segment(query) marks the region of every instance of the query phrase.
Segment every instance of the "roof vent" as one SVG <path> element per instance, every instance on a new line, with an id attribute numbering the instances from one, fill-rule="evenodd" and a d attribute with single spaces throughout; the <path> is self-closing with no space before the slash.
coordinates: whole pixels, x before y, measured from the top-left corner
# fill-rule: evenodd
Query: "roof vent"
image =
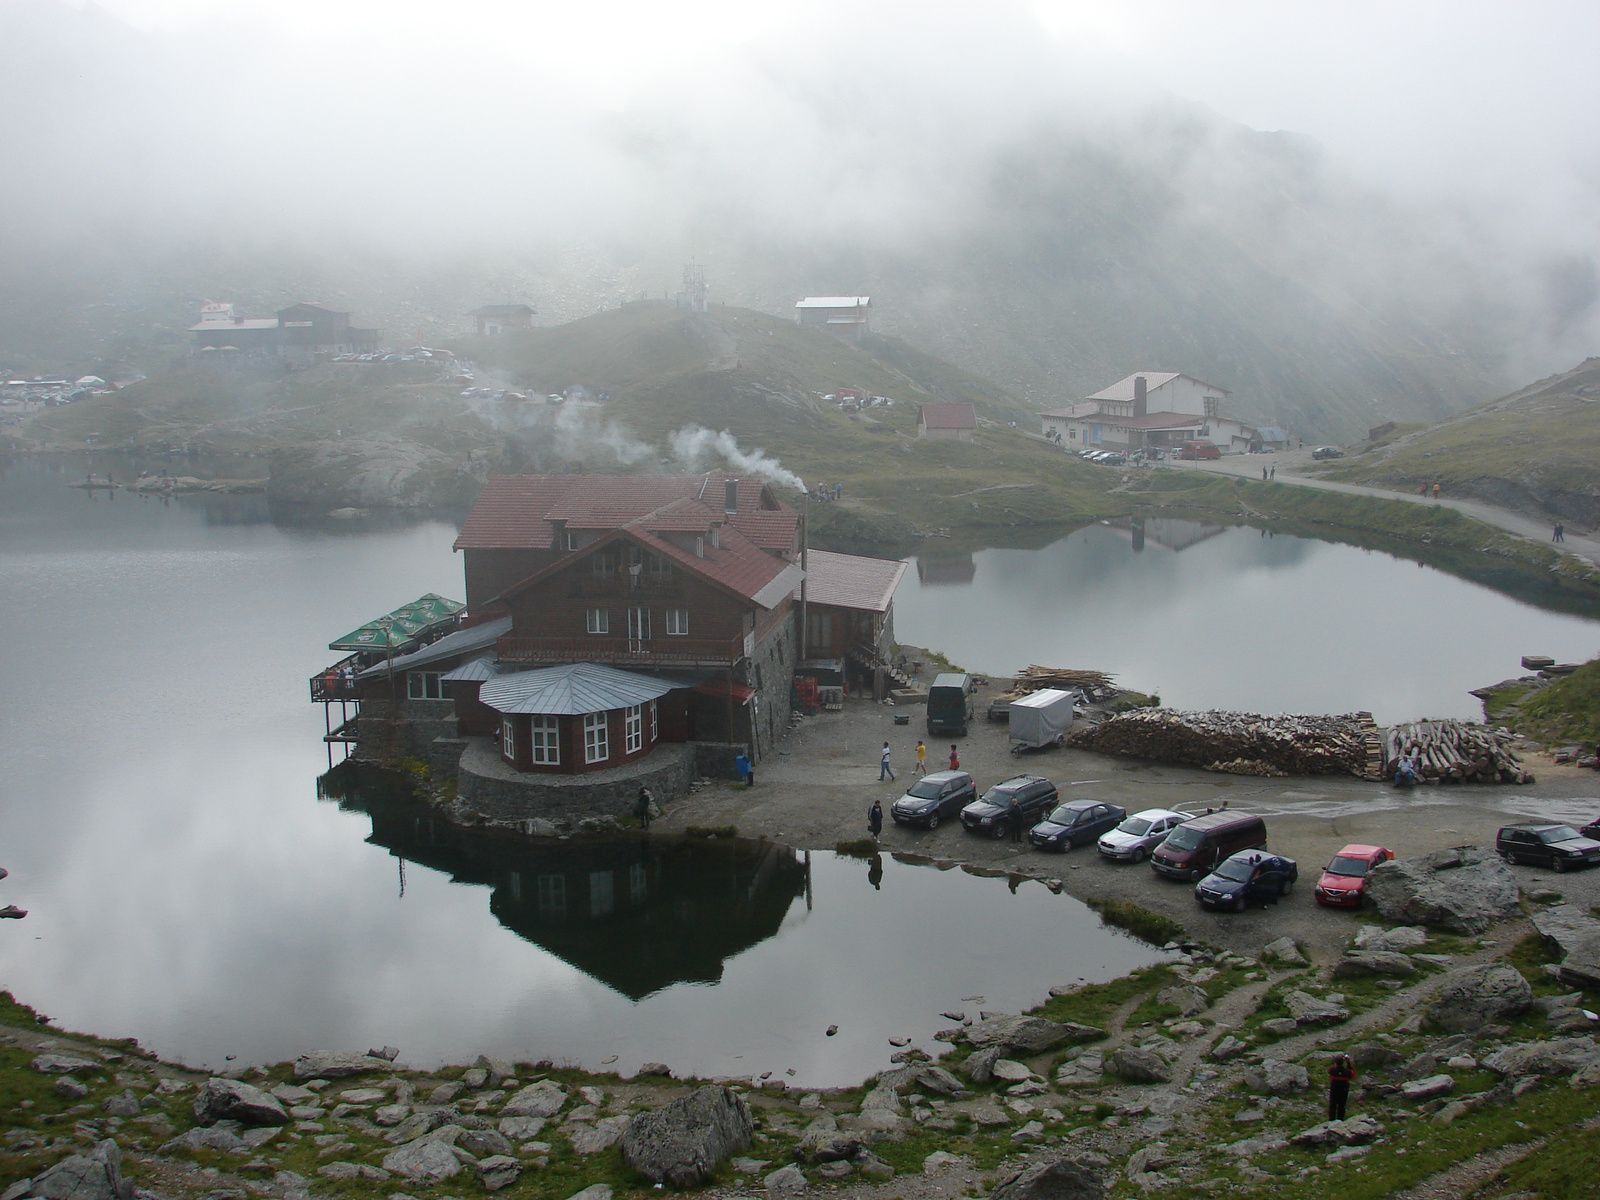
<path id="1" fill-rule="evenodd" d="M 738 479 L 726 479 L 725 484 L 725 513 L 734 514 L 739 511 L 738 490 Z"/>

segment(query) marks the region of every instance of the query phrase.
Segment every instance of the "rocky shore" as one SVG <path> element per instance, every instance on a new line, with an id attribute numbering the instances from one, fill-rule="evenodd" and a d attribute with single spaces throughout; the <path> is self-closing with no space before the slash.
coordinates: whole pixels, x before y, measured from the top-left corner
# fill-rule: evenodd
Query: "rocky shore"
<path id="1" fill-rule="evenodd" d="M 909 1045 L 894 1056 L 896 1065 L 855 1089 L 807 1090 L 784 1077 L 681 1079 L 657 1062 L 626 1078 L 545 1061 L 512 1063 L 481 1056 L 472 1065 L 413 1071 L 391 1046 L 360 1052 L 309 1052 L 292 1062 L 205 1075 L 162 1062 L 134 1045 L 59 1034 L 13 1003 L 0 1012 L 0 1058 L 8 1119 L 0 1164 L 11 1184 L 0 1200 L 125 1200 L 453 1196 L 488 1193 L 596 1200 L 663 1187 L 782 1198 L 818 1189 L 905 1199 L 988 1194 L 1008 1200 L 1061 1200 L 1146 1193 L 1264 1195 L 1312 1182 L 1356 1195 L 1400 1194 L 1425 1181 L 1511 1179 L 1600 1117 L 1600 1043 L 1583 989 L 1597 986 L 1600 922 L 1546 889 L 1520 893 L 1504 865 L 1471 847 L 1379 867 L 1372 878 L 1376 914 L 1335 958 L 1308 957 L 1293 937 L 1279 937 L 1252 955 L 1174 943 L 1175 961 L 1106 984 L 1060 987 L 1030 1014 L 948 1011 L 941 1058 Z M 1347 1120 L 1327 1120 L 1321 1096 L 1333 1052 L 1349 1052 L 1359 1069 Z"/>

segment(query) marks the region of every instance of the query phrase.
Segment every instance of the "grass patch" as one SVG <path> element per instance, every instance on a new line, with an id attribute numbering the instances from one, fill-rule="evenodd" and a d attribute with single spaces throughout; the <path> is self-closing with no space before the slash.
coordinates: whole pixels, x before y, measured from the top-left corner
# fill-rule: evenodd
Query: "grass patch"
<path id="1" fill-rule="evenodd" d="M 706 826 L 692 825 L 685 828 L 684 836 L 705 839 L 732 838 L 738 837 L 737 827 L 732 825 L 722 826 Z"/>
<path id="2" fill-rule="evenodd" d="M 1126 930 L 1142 940 L 1159 947 L 1171 942 L 1186 939 L 1187 931 L 1179 922 L 1132 902 L 1119 899 L 1087 899 L 1086 903 L 1100 915 L 1104 923 Z"/>
<path id="3" fill-rule="evenodd" d="M 1595 1195 L 1596 1180 L 1600 1178 L 1600 1131 L 1572 1132 L 1560 1139 L 1559 1153 L 1551 1153 L 1548 1148 L 1527 1155 L 1507 1165 L 1471 1192 L 1469 1196 L 1486 1198 L 1516 1193 L 1531 1193 L 1545 1200 L 1577 1200 Z"/>
<path id="4" fill-rule="evenodd" d="M 834 852 L 841 855 L 861 859 L 870 859 L 882 853 L 882 846 L 873 838 L 861 838 L 852 840 L 843 840 L 835 843 Z"/>
<path id="5" fill-rule="evenodd" d="M 1178 981 L 1169 967 L 1161 965 L 1147 968 L 1104 983 L 1086 985 L 1062 996 L 1054 997 L 1029 1014 L 1065 1022 L 1103 1026 L 1116 1010 L 1143 996 L 1150 995 Z"/>
<path id="6" fill-rule="evenodd" d="M 1520 702 L 1514 719 L 1516 730 L 1549 744 L 1576 742 L 1590 748 L 1600 742 L 1600 660 L 1583 664 L 1570 674 L 1558 677 L 1547 686 L 1529 689 Z"/>

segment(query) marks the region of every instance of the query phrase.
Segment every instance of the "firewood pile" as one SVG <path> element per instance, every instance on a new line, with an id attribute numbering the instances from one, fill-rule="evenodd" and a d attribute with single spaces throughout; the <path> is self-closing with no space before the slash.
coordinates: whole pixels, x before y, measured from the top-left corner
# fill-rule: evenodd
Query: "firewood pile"
<path id="1" fill-rule="evenodd" d="M 1529 784 L 1535 781 L 1510 746 L 1511 736 L 1484 726 L 1453 720 L 1398 725 L 1390 729 L 1385 740 L 1385 773 L 1392 777 L 1401 759 L 1410 759 L 1422 779 L 1442 783 L 1480 782 Z"/>
<path id="2" fill-rule="evenodd" d="M 1100 671 L 1031 665 L 1013 678 L 1011 689 L 998 699 L 1015 700 L 1042 689 L 1051 688 L 1069 691 L 1080 688 L 1091 700 L 1107 698 L 1116 691 L 1110 675 Z"/>
<path id="3" fill-rule="evenodd" d="M 1093 726 L 1080 726 L 1068 739 L 1072 745 L 1093 751 L 1188 765 L 1235 774 L 1267 776 L 1284 775 L 1347 774 L 1369 779 L 1379 778 L 1382 762 L 1381 738 L 1368 712 L 1333 716 L 1281 714 L 1269 715 L 1220 711 L 1183 711 L 1150 707 L 1117 715 Z"/>

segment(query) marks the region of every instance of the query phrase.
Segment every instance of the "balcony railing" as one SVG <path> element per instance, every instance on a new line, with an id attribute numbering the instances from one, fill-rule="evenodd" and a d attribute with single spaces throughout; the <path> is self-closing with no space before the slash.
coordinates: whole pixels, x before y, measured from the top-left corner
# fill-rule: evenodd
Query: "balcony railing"
<path id="1" fill-rule="evenodd" d="M 332 702 L 360 700 L 360 689 L 354 679 L 354 674 L 361 669 L 361 657 L 359 653 L 350 655 L 310 678 L 309 683 L 312 702 Z"/>
<path id="2" fill-rule="evenodd" d="M 732 666 L 745 654 L 744 638 L 706 640 L 677 637 L 660 637 L 637 639 L 601 636 L 562 638 L 507 635 L 497 641 L 497 655 L 503 661 L 550 665 L 575 662 L 592 662 L 621 665 L 662 666 Z"/>

